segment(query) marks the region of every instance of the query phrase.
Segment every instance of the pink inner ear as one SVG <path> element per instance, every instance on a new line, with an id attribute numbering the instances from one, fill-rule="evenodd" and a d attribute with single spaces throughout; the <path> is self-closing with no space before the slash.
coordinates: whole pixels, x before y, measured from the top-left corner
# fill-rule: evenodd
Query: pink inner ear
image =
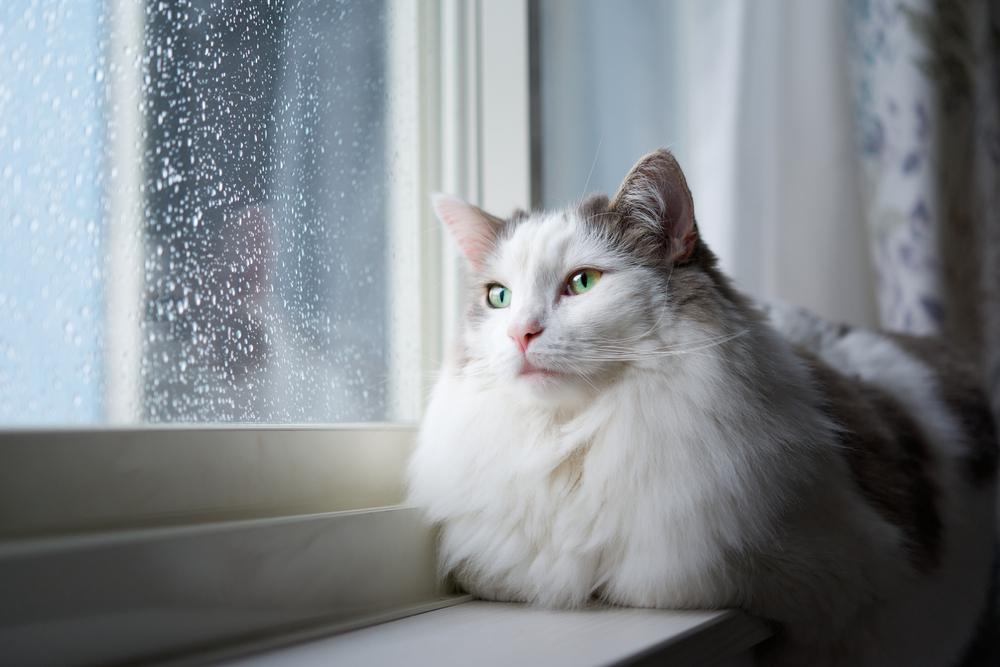
<path id="1" fill-rule="evenodd" d="M 474 267 L 479 267 L 492 246 L 495 236 L 495 227 L 488 217 L 478 208 L 458 198 L 442 194 L 435 194 L 432 198 L 433 207 L 438 217 L 449 230 L 467 261 Z"/>

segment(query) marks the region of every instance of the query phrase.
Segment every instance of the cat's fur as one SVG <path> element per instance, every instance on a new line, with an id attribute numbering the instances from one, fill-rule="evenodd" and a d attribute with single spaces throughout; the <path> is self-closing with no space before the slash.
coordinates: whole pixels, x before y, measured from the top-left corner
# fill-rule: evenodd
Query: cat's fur
<path id="1" fill-rule="evenodd" d="M 690 193 L 674 157 L 661 149 L 640 160 L 614 198 L 595 197 L 567 210 L 498 219 L 453 198 L 437 197 L 435 207 L 467 257 L 471 271 L 465 334 L 435 387 L 409 471 L 410 499 L 440 526 L 441 570 L 479 597 L 575 608 L 594 600 L 623 605 L 670 608 L 740 607 L 774 623 L 778 633 L 763 657 L 790 665 L 951 665 L 959 661 L 987 607 L 987 587 L 994 556 L 996 445 L 993 425 L 972 369 L 944 345 L 833 326 L 800 311 L 780 306 L 769 315 L 780 333 L 717 271 L 715 258 L 698 236 Z M 583 266 L 605 272 L 591 291 L 577 295 L 563 293 L 569 273 Z M 491 282 L 511 289 L 511 307 L 492 310 L 484 297 Z M 538 329 L 524 351 L 512 338 L 528 324 Z M 557 374 L 521 373 L 525 363 Z"/>

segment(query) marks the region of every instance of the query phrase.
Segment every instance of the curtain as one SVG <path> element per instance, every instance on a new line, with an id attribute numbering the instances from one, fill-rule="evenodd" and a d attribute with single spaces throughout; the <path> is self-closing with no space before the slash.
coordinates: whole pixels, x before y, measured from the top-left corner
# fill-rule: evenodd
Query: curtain
<path id="1" fill-rule="evenodd" d="M 807 307 L 828 319 L 866 326 L 876 325 L 873 277 L 867 250 L 869 240 L 862 219 L 860 184 L 856 168 L 847 25 L 839 2 L 810 2 L 713 0 L 687 3 L 682 19 L 686 36 L 678 56 L 685 61 L 682 112 L 685 118 L 682 156 L 693 192 L 700 229 L 728 272 L 744 290 L 762 299 L 779 299 Z"/>
<path id="2" fill-rule="evenodd" d="M 609 0 L 546 0 L 535 4 L 538 32 L 537 59 L 539 204 L 560 207 L 590 191 L 614 192 L 632 162 L 658 146 L 669 146 L 679 158 L 693 192 L 699 230 L 738 286 L 756 297 L 802 304 L 828 318 L 868 326 L 877 324 L 873 282 L 855 156 L 847 25 L 841 4 L 834 2 L 788 2 L 784 0 L 647 0 L 625 3 Z"/>
<path id="3" fill-rule="evenodd" d="M 863 208 L 870 237 L 880 321 L 887 329 L 917 333 L 941 333 L 956 344 L 979 351 L 994 413 L 1000 420 L 1000 6 L 987 0 L 857 0 L 851 3 L 849 20 L 858 153 L 864 175 Z"/>

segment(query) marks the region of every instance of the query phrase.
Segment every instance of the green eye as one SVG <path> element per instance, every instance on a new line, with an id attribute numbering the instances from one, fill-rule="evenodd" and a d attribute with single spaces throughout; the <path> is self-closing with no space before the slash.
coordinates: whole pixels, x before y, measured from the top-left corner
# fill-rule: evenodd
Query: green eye
<path id="1" fill-rule="evenodd" d="M 505 308 L 510 305 L 511 295 L 510 290 L 504 286 L 499 284 L 494 284 L 488 287 L 487 298 L 488 304 L 493 308 Z"/>
<path id="2" fill-rule="evenodd" d="M 584 269 L 573 274 L 567 285 L 568 293 L 575 295 L 579 295 L 591 289 L 598 281 L 602 277 L 602 272 L 595 269 Z"/>

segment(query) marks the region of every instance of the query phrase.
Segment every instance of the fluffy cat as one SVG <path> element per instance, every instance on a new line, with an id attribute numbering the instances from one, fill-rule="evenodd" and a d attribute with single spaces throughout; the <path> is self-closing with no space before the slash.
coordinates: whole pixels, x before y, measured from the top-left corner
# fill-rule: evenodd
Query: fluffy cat
<path id="1" fill-rule="evenodd" d="M 987 615 L 996 523 L 996 437 L 974 368 L 941 343 L 834 326 L 789 307 L 772 309 L 771 323 L 717 271 L 715 258 L 698 235 L 691 194 L 671 153 L 661 149 L 639 160 L 613 198 L 597 196 L 565 210 L 497 218 L 457 199 L 437 195 L 434 207 L 469 262 L 468 306 L 461 341 L 436 384 L 409 468 L 409 496 L 440 528 L 441 571 L 480 598 L 573 608 L 592 602 L 671 609 L 739 607 L 774 623 L 777 634 L 760 655 L 766 662 L 807 665 L 953 665 L 963 657 Z"/>

